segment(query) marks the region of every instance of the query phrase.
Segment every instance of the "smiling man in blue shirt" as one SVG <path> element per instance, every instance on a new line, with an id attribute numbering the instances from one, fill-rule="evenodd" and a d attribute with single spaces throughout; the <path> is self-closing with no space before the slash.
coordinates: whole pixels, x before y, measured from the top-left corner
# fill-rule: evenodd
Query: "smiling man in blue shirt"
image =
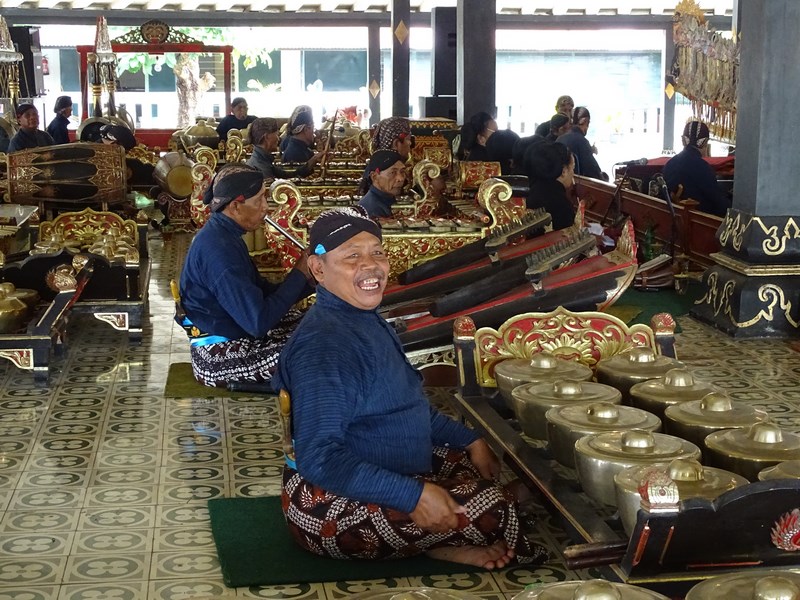
<path id="1" fill-rule="evenodd" d="M 432 557 L 489 568 L 501 568 L 514 559 L 524 563 L 544 560 L 544 550 L 527 540 L 520 529 L 516 506 L 511 495 L 494 481 L 501 469 L 497 457 L 476 432 L 439 413 L 425 398 L 419 372 L 410 365 L 391 326 L 377 312 L 387 281 L 389 263 L 381 245 L 381 230 L 360 206 L 324 212 L 311 227 L 309 269 L 317 281 L 317 300 L 284 349 L 272 384 L 276 390 L 286 389 L 291 395 L 295 459 L 286 463 L 283 485 L 283 506 L 291 534 L 302 547 L 314 553 L 335 558 L 386 559 L 426 553 Z"/>

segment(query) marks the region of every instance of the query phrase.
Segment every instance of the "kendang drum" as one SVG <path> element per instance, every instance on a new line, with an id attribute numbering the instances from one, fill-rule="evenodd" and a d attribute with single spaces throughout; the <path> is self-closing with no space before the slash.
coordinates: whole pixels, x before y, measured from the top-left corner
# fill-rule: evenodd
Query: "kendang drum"
<path id="1" fill-rule="evenodd" d="M 124 150 L 121 146 L 90 143 L 75 143 L 33 148 L 20 151 L 8 155 L 8 188 L 11 201 L 22 204 L 48 200 L 69 203 L 116 203 L 125 200 L 126 190 L 126 167 Z"/>

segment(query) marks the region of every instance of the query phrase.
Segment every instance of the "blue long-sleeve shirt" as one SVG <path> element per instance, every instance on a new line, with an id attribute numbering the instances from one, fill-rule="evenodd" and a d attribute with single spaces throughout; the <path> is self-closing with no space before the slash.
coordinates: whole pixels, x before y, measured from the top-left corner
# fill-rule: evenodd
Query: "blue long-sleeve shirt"
<path id="1" fill-rule="evenodd" d="M 299 473 L 310 482 L 338 495 L 362 502 L 374 503 L 408 513 L 414 510 L 422 492 L 423 482 L 412 475 L 430 472 L 433 445 L 465 448 L 479 437 L 475 432 L 438 412 L 425 397 L 419 372 L 411 366 L 393 329 L 375 311 L 356 308 L 318 285 L 316 303 L 305 316 L 282 351 L 273 383 L 274 390 L 286 389 L 291 397 L 296 463 Z"/>
<path id="2" fill-rule="evenodd" d="M 21 150 L 54 145 L 53 138 L 46 132 L 39 130 L 28 131 L 24 129 L 20 129 L 11 139 L 8 149 L 8 153 L 16 152 Z"/>
<path id="3" fill-rule="evenodd" d="M 372 186 L 359 202 L 359 205 L 366 209 L 371 218 L 387 218 L 392 216 L 392 206 L 395 202 L 396 198 L 390 194 L 383 192 Z"/>
<path id="4" fill-rule="evenodd" d="M 285 163 L 302 163 L 306 162 L 313 157 L 314 152 L 306 143 L 294 136 L 290 136 L 286 142 L 285 146 L 282 146 L 282 161 Z"/>
<path id="5" fill-rule="evenodd" d="M 230 339 L 261 338 L 280 321 L 292 305 L 312 292 L 303 273 L 294 268 L 280 285 L 272 284 L 259 274 L 241 237 L 246 231 L 229 217 L 221 213 L 212 213 L 209 220 L 193 239 L 184 263 L 180 280 L 181 303 L 187 316 L 198 329 L 205 334 L 223 336 Z"/>
<path id="6" fill-rule="evenodd" d="M 283 179 L 304 177 L 310 174 L 314 169 L 305 164 L 294 170 L 288 170 L 274 164 L 274 158 L 272 154 L 267 152 L 262 147 L 254 146 L 252 156 L 248 159 L 247 164 L 260 170 L 266 179 L 285 178 Z"/>
<path id="7" fill-rule="evenodd" d="M 674 156 L 664 165 L 663 174 L 670 192 L 675 192 L 679 184 L 683 185 L 682 198 L 690 198 L 699 201 L 698 210 L 723 217 L 731 204 L 725 199 L 717 182 L 716 175 L 713 169 L 703 158 L 699 150 L 687 145 L 682 151 Z"/>

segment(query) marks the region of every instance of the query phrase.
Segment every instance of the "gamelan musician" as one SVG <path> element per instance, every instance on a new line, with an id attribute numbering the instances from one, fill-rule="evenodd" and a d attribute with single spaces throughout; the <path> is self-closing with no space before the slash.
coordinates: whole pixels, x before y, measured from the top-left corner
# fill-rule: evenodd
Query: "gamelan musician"
<path id="1" fill-rule="evenodd" d="M 211 210 L 211 217 L 195 236 L 187 253 L 180 279 L 181 304 L 189 323 L 182 325 L 191 331 L 191 361 L 195 379 L 208 386 L 226 387 L 229 382 L 269 382 L 280 351 L 303 314 L 292 306 L 313 292 L 304 253 L 280 285 L 272 284 L 259 274 L 242 238 L 243 233 L 261 228 L 267 213 L 266 191 L 262 173 L 253 167 L 237 163 L 224 166 L 217 175 L 204 200 Z"/>

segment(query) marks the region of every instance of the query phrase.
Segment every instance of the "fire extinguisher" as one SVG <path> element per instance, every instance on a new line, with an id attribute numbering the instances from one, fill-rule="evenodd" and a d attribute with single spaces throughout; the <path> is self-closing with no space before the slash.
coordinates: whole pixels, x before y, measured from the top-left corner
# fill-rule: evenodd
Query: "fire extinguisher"
<path id="1" fill-rule="evenodd" d="M 49 75 L 49 62 L 47 56 L 43 56 L 41 62 L 42 70 L 42 74 L 45 75 Z"/>

